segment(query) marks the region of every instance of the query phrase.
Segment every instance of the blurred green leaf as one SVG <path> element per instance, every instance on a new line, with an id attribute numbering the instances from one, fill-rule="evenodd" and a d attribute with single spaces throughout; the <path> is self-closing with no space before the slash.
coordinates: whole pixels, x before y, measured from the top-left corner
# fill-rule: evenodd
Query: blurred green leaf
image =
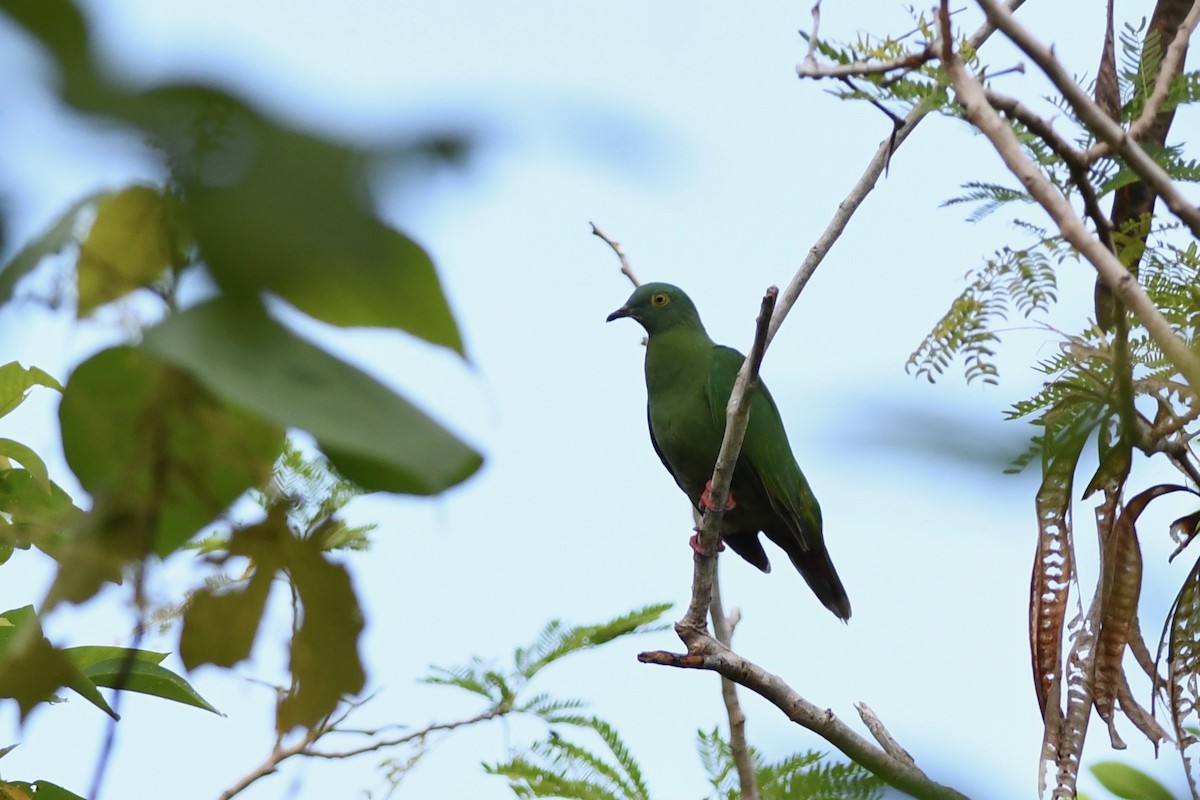
<path id="1" fill-rule="evenodd" d="M 29 800 L 84 800 L 84 798 L 50 782 L 38 780 L 31 783 L 20 782 L 5 784 L 0 782 L 0 800 L 25 800 L 29 797 Z M 4 791 L 11 787 L 16 787 L 27 794 L 5 796 Z"/>
<path id="2" fill-rule="evenodd" d="M 161 362 L 137 347 L 118 347 L 102 351 L 79 366 L 69 379 L 59 411 L 66 460 L 95 503 L 64 556 L 48 602 L 86 600 L 117 572 L 122 562 L 140 558 L 152 552 L 165 557 L 223 512 L 241 493 L 266 481 L 283 439 L 283 432 L 255 416 L 223 404 L 187 374 Z"/>
<path id="3" fill-rule="evenodd" d="M 47 490 L 28 470 L 21 469 L 0 470 L 0 511 L 7 515 L 10 523 L 7 527 L 0 525 L 0 541 L 25 549 L 32 543 L 56 559 L 61 553 L 61 549 L 83 512 L 75 506 L 65 491 L 51 481 Z"/>
<path id="4" fill-rule="evenodd" d="M 303 605 L 300 627 L 292 641 L 290 666 L 297 689 L 283 699 L 278 708 L 277 727 L 279 733 L 284 734 L 299 726 L 311 728 L 333 712 L 343 697 L 358 694 L 367 680 L 358 651 L 358 640 L 363 628 L 362 616 L 346 568 L 327 561 L 317 541 L 292 538 L 290 543 L 287 567 Z"/>
<path id="5" fill-rule="evenodd" d="M 22 403 L 33 386 L 40 385 L 62 392 L 64 388 L 57 380 L 39 368 L 35 367 L 25 368 L 15 361 L 0 365 L 0 416 L 4 416 Z"/>
<path id="6" fill-rule="evenodd" d="M 31 605 L 4 612 L 0 615 L 10 625 L 0 625 L 0 697 L 9 697 L 17 700 L 23 720 L 36 705 L 52 700 L 57 689 L 64 686 L 72 689 L 115 719 L 119 718 L 106 702 L 94 683 L 59 650 L 53 647 L 44 636 L 35 611 Z"/>
<path id="7" fill-rule="evenodd" d="M 157 191 L 145 186 L 132 186 L 101 198 L 97 204 L 96 218 L 85 240 L 81 243 L 77 267 L 78 294 L 78 317 L 85 317 L 98 307 L 121 297 L 138 288 L 152 284 L 171 264 L 174 249 L 167 199 Z"/>
<path id="8" fill-rule="evenodd" d="M 49 493 L 50 490 L 50 482 L 47 468 L 43 460 L 29 447 L 13 440 L 5 438 L 0 438 L 0 458 L 14 460 L 21 464 L 39 486 Z M 0 461 L 0 466 L 4 465 L 4 461 Z"/>
<path id="9" fill-rule="evenodd" d="M 219 714 L 218 710 L 201 697 L 188 682 L 179 675 L 159 665 L 167 654 L 127 648 L 95 646 L 84 646 L 63 649 L 62 653 L 98 686 L 142 693 L 196 707 Z"/>
<path id="10" fill-rule="evenodd" d="M 180 656 L 189 671 L 205 663 L 229 667 L 249 657 L 265 607 L 274 575 L 280 562 L 282 544 L 289 535 L 284 514 L 278 509 L 271 509 L 263 523 L 234 531 L 228 542 L 229 554 L 251 558 L 254 571 L 245 587 L 224 589 L 218 593 L 211 588 L 204 588 L 194 594 L 184 611 L 180 648 Z"/>
<path id="11" fill-rule="evenodd" d="M 296 427 L 311 433 L 338 472 L 370 491 L 387 491 L 425 495 L 438 493 L 465 480 L 482 466 L 481 456 L 423 412 L 368 375 L 307 342 L 267 316 L 261 306 L 216 299 L 174 316 L 147 332 L 144 345 L 148 350 L 194 375 L 217 395 L 282 427 Z"/>
<path id="12" fill-rule="evenodd" d="M 98 195 L 90 195 L 70 206 L 56 221 L 50 228 L 27 244 L 8 262 L 0 269 L 0 306 L 10 300 L 20 279 L 34 270 L 47 256 L 57 253 L 74 240 L 74 236 L 82 213 L 90 210 Z M 0 391 L 0 416 L 3 412 L 3 395 Z"/>
<path id="13" fill-rule="evenodd" d="M 1105 789 L 1118 797 L 1128 800 L 1174 800 L 1173 795 L 1159 782 L 1147 774 L 1127 764 L 1111 761 L 1097 763 L 1089 769 Z"/>
<path id="14" fill-rule="evenodd" d="M 283 442 L 282 432 L 256 417 L 221 403 L 188 375 L 134 347 L 118 347 L 103 351 L 77 367 L 68 383 L 60 409 L 64 452 L 69 465 L 100 507 L 105 505 L 112 520 L 137 527 L 125 532 L 139 553 L 151 550 L 165 556 L 225 510 L 246 489 L 264 484 Z"/>

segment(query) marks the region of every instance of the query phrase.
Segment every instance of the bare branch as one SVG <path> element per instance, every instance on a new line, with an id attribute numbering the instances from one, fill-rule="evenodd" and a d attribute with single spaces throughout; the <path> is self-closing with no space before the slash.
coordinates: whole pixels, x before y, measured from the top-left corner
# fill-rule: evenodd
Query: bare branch
<path id="1" fill-rule="evenodd" d="M 374 731 L 353 731 L 337 727 L 362 703 L 350 705 L 341 715 L 307 731 L 300 739 L 286 746 L 279 741 L 261 764 L 223 792 L 217 800 L 230 800 L 261 779 L 275 773 L 283 762 L 294 756 L 302 756 L 329 759 L 342 759 L 422 740 L 433 733 L 452 730 L 496 718 L 507 712 L 501 708 L 493 707 L 472 717 L 446 723 L 434 723 L 405 735 L 378 740 L 362 746 L 341 751 L 323 751 L 314 749 L 314 745 L 325 736 L 337 733 L 359 733 L 370 736 L 376 735 Z"/>
<path id="2" fill-rule="evenodd" d="M 923 50 L 889 61 L 860 62 L 821 65 L 812 56 L 812 47 L 805 61 L 796 67 L 797 75 L 802 78 L 842 78 L 881 74 L 897 71 L 910 71 L 918 68 L 936 57 L 938 51 L 936 44 L 930 43 Z"/>
<path id="3" fill-rule="evenodd" d="M 618 257 L 621 267 L 621 271 L 631 282 L 635 288 L 640 286 L 640 282 L 631 270 L 629 263 L 621 245 L 619 242 L 609 237 L 598 228 L 594 222 L 590 222 L 592 234 L 598 237 L 608 244 Z"/>
<path id="4" fill-rule="evenodd" d="M 746 717 L 738 699 L 736 684 L 726 676 L 721 676 L 721 690 L 729 722 L 731 754 L 738 774 L 741 800 L 758 800 L 757 780 L 752 755 L 745 734 Z M 727 618 L 724 612 L 721 596 L 718 571 L 714 571 L 712 596 L 710 606 L 714 634 L 719 642 L 730 649 L 734 627 L 741 614 L 735 609 Z"/>
<path id="5" fill-rule="evenodd" d="M 641 662 L 715 671 L 758 694 L 784 712 L 791 720 L 821 736 L 847 756 L 891 785 L 921 800 L 965 800 L 965 796 L 953 789 L 937 783 L 912 763 L 889 753 L 852 730 L 829 709 L 822 709 L 802 697 L 778 676 L 747 660 L 702 631 L 677 625 L 676 629 L 688 647 L 688 654 L 680 655 L 662 651 L 645 652 L 638 656 Z"/>
<path id="6" fill-rule="evenodd" d="M 1018 23 L 1010 11 L 995 0 L 977 0 L 990 21 L 1007 36 L 1038 65 L 1063 96 L 1089 130 L 1124 158 L 1129 167 L 1157 194 L 1162 197 L 1168 208 L 1200 239 L 1200 210 L 1186 200 L 1170 177 L 1118 123 L 1109 118 L 1105 110 L 1095 103 L 1056 58 L 1051 48 L 1041 44 L 1028 30 Z"/>
<path id="7" fill-rule="evenodd" d="M 1136 316 L 1165 354 L 1172 360 L 1194 389 L 1200 389 L 1200 360 L 1174 332 L 1159 310 L 1113 252 L 1089 233 L 1068 202 L 1024 153 L 1016 136 L 989 103 L 982 86 L 964 67 L 956 52 L 947 43 L 943 57 L 944 65 L 969 121 L 989 138 L 1006 165 L 1056 222 L 1063 235 L 1097 270 L 1101 277 Z M 1078 100 L 1087 105 L 1099 125 L 1113 125 L 1100 108 L 1084 95 Z M 980 0 L 989 10 L 989 18 L 1011 19 L 1011 14 L 998 8 L 992 0 Z M 1145 158 L 1139 146 L 1130 142 L 1117 125 L 1120 138 Z M 943 42 L 950 42 L 948 30 L 943 30 Z M 942 24 L 948 29 L 949 20 L 943 16 Z M 1072 83 L 1078 96 L 1083 91 Z M 1043 54 L 1031 52 L 1033 58 Z M 1200 212 L 1196 216 L 1200 228 Z"/>
<path id="8" fill-rule="evenodd" d="M 915 761 L 909 752 L 903 748 L 887 729 L 873 710 L 864 702 L 855 702 L 855 708 L 863 722 L 876 740 L 884 749 L 890 755 L 915 766 Z"/>
<path id="9" fill-rule="evenodd" d="M 768 333 L 768 343 L 773 339 L 784 319 L 795 304 L 807 282 L 846 228 L 850 220 L 883 173 L 893 152 L 898 149 L 917 126 L 933 109 L 922 104 L 908 113 L 902 125 L 894 130 L 890 138 L 880 144 L 863 173 L 847 195 L 838 205 L 827 226 L 810 249 L 806 257 L 787 286 L 783 289 Z M 967 43 L 976 50 L 995 32 L 995 26 L 986 22 L 968 37 Z M 1014 10 L 1022 6 L 1025 0 L 1009 0 L 1007 8 Z"/>

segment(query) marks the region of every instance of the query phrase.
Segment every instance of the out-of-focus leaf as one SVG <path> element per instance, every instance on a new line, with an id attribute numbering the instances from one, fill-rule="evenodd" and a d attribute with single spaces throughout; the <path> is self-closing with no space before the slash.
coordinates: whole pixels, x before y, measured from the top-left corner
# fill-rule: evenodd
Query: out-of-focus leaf
<path id="1" fill-rule="evenodd" d="M 10 625 L 0 625 L 0 697 L 9 697 L 17 700 L 22 720 L 38 704 L 52 699 L 56 690 L 64 686 L 72 689 L 112 717 L 118 719 L 93 682 L 45 638 L 32 605 L 0 613 Z"/>
<path id="2" fill-rule="evenodd" d="M 117 647 L 85 646 L 64 649 L 62 653 L 98 686 L 142 693 L 196 707 L 219 714 L 220 712 L 195 691 L 193 687 L 180 676 L 159 665 L 167 654 Z"/>
<path id="3" fill-rule="evenodd" d="M 63 559 L 50 598 L 66 599 L 78 602 L 91 596 L 122 560 L 138 559 L 152 552 L 164 557 L 224 511 L 244 491 L 265 482 L 284 438 L 281 430 L 251 414 L 225 405 L 188 375 L 135 347 L 118 347 L 100 352 L 78 367 L 68 383 L 59 411 L 65 458 L 95 502 L 83 535 L 71 543 L 77 557 Z"/>
<path id="4" fill-rule="evenodd" d="M 167 199 L 159 192 L 147 186 L 132 186 L 98 200 L 96 218 L 88 235 L 81 245 L 77 264 L 78 300 L 78 316 L 82 318 L 98 307 L 123 296 L 136 289 L 152 284 L 171 264 L 174 247 Z"/>
<path id="5" fill-rule="evenodd" d="M 44 258 L 60 251 L 73 240 L 82 213 L 89 212 L 98 195 L 91 195 L 77 202 L 67 209 L 49 229 L 26 245 L 8 262 L 0 270 L 0 306 L 10 300 L 20 279 L 34 270 Z M 3 385 L 0 381 L 0 416 L 3 412 Z"/>
<path id="6" fill-rule="evenodd" d="M 1173 795 L 1160 783 L 1152 777 L 1130 765 L 1111 761 L 1094 764 L 1090 770 L 1099 782 L 1113 795 L 1128 800 L 1174 800 Z"/>
<path id="7" fill-rule="evenodd" d="M 291 539 L 287 566 L 303 606 L 301 625 L 292 642 L 290 667 L 298 688 L 280 702 L 277 715 L 277 731 L 283 735 L 298 726 L 311 728 L 332 712 L 343 697 L 359 693 L 365 684 L 365 674 L 358 651 L 358 639 L 363 627 L 363 621 L 349 575 L 343 566 L 329 562 L 321 551 L 319 543 L 311 540 Z"/>
<path id="8" fill-rule="evenodd" d="M 62 392 L 63 388 L 59 382 L 47 373 L 36 367 L 24 368 L 18 362 L 14 361 L 0 366 L 0 416 L 4 416 L 22 403 L 33 386 L 40 385 Z"/>
<path id="9" fill-rule="evenodd" d="M 43 460 L 29 447 L 13 440 L 5 438 L 0 438 L 0 458 L 15 460 L 23 466 L 37 484 L 46 491 L 50 492 L 50 482 L 47 468 Z M 0 467 L 4 463 L 0 461 Z"/>
<path id="10" fill-rule="evenodd" d="M 48 490 L 26 469 L 0 470 L 0 510 L 7 514 L 11 524 L 6 528 L 0 525 L 0 539 L 23 549 L 33 544 L 56 559 L 61 555 L 62 548 L 83 512 L 73 504 L 69 496 L 61 487 L 51 481 Z"/>
<path id="11" fill-rule="evenodd" d="M 39 780 L 31 783 L 19 782 L 8 784 L 0 783 L 0 800 L 30 800 L 85 800 L 85 799 L 53 783 Z M 6 796 L 4 792 L 9 788 L 14 788 L 23 793 Z"/>
<path id="12" fill-rule="evenodd" d="M 369 154 L 277 125 L 236 100 L 205 90 L 173 86 L 154 95 L 153 103 L 178 105 L 198 113 L 207 105 L 221 104 L 226 125 L 219 149 L 205 159 L 185 194 L 186 209 L 203 259 L 219 284 L 235 297 L 254 300 L 260 291 L 272 292 L 314 317 L 339 326 L 383 326 L 399 328 L 432 343 L 463 353 L 460 334 L 429 256 L 411 240 L 381 222 L 370 208 L 365 178 Z"/>
<path id="13" fill-rule="evenodd" d="M 285 541 L 289 536 L 285 515 L 277 509 L 271 509 L 266 520 L 252 527 L 237 530 L 230 537 L 228 548 L 230 554 L 251 558 L 254 570 L 245 588 L 233 588 L 218 592 L 208 587 L 195 593 L 184 611 L 180 648 L 181 660 L 190 671 L 205 663 L 229 667 L 249 657 L 271 587 L 272 580 L 280 562 Z"/>
<path id="14" fill-rule="evenodd" d="M 269 317 L 260 306 L 216 299 L 174 316 L 147 332 L 144 345 L 148 350 L 194 375 L 214 393 L 280 426 L 300 428 L 312 434 L 340 474 L 369 490 L 419 494 L 436 494 L 465 480 L 482 466 L 481 456 L 420 410 L 366 374 L 305 341 Z"/>

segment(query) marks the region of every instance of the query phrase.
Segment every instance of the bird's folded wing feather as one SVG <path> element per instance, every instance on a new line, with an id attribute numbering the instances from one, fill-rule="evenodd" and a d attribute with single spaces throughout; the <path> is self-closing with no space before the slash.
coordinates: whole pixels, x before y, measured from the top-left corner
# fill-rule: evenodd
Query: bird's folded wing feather
<path id="1" fill-rule="evenodd" d="M 738 466 L 759 486 L 774 510 L 796 537 L 803 549 L 808 550 L 820 545 L 822 539 L 819 507 L 791 451 L 780 414 L 766 386 L 760 381 L 751 400 L 751 412 Z M 745 356 L 731 348 L 718 346 L 707 386 L 707 393 L 714 422 L 724 431 L 727 403 Z"/>

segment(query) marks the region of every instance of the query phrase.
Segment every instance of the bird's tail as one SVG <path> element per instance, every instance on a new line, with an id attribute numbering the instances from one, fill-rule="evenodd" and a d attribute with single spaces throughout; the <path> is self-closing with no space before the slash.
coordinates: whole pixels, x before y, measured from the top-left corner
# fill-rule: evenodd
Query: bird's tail
<path id="1" fill-rule="evenodd" d="M 807 550 L 794 549 L 789 555 L 793 563 L 814 593 L 827 609 L 844 622 L 848 621 L 851 615 L 851 607 L 850 602 L 827 551 L 823 546 Z"/>

